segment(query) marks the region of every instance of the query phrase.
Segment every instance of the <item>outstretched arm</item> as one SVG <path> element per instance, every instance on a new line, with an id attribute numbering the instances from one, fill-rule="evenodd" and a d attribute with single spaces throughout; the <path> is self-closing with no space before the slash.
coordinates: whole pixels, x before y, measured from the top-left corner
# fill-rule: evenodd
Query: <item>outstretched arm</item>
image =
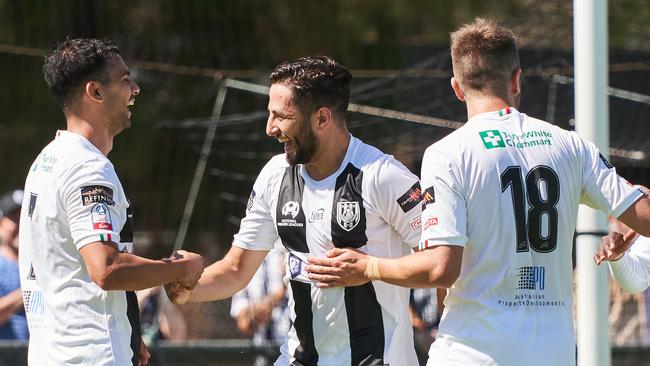
<path id="1" fill-rule="evenodd" d="M 179 304 L 187 302 L 204 302 L 222 299 L 230 297 L 244 287 L 251 279 L 261 264 L 268 251 L 264 250 L 247 250 L 233 245 L 224 258 L 206 267 L 196 287 L 190 291 L 177 284 L 172 284 L 165 286 L 167 294 L 172 302 Z"/>
<path id="2" fill-rule="evenodd" d="M 462 259 L 463 247 L 450 245 L 439 245 L 399 258 L 381 258 L 369 256 L 364 253 L 351 249 L 334 249 L 329 251 L 326 258 L 309 258 L 309 265 L 305 268 L 309 273 L 309 278 L 317 282 L 319 287 L 357 286 L 373 280 L 379 280 L 399 286 L 413 288 L 428 288 L 432 287 L 443 288 L 451 287 L 460 274 Z"/>

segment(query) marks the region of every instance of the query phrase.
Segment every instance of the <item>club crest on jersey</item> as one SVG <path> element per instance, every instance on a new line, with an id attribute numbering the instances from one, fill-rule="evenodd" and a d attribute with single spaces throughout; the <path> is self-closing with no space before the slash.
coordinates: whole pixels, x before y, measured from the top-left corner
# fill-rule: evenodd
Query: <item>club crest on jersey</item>
<path id="1" fill-rule="evenodd" d="M 109 208 L 103 203 L 97 203 L 91 210 L 91 220 L 93 225 L 93 229 L 98 230 L 113 230 L 112 225 Z"/>
<path id="2" fill-rule="evenodd" d="M 289 271 L 290 269 L 291 278 L 293 279 L 299 276 L 301 272 L 302 266 L 302 261 L 298 257 L 291 253 L 289 253 L 288 259 Z"/>
<path id="3" fill-rule="evenodd" d="M 350 231 L 355 228 L 360 221 L 360 207 L 359 202 L 354 202 L 339 201 L 337 204 L 337 221 L 340 227 L 347 231 Z"/>

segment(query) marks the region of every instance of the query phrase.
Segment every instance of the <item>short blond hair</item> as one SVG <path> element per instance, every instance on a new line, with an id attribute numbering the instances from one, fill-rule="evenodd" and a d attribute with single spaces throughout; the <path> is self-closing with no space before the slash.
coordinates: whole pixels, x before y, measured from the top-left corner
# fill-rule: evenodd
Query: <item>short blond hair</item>
<path id="1" fill-rule="evenodd" d="M 454 77 L 459 81 L 465 93 L 477 92 L 483 94 L 490 94 L 504 98 L 506 97 L 509 83 L 514 72 L 520 68 L 516 37 L 512 31 L 499 25 L 493 21 L 480 18 L 476 18 L 473 22 L 461 26 L 450 35 L 451 53 Z"/>

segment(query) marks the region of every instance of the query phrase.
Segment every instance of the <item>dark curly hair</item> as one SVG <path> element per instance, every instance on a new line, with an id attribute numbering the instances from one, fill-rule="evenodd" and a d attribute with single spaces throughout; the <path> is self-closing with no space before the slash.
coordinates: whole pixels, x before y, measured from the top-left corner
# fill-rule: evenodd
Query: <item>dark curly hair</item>
<path id="1" fill-rule="evenodd" d="M 45 58 L 43 68 L 43 74 L 49 90 L 60 106 L 64 109 L 70 106 L 79 91 L 79 87 L 84 86 L 88 81 L 95 80 L 102 82 L 107 82 L 109 77 L 108 72 L 108 62 L 113 58 L 119 55 L 119 48 L 113 40 L 107 40 L 78 38 L 76 39 L 69 39 L 57 44 Z"/>
<path id="2" fill-rule="evenodd" d="M 352 78 L 351 74 L 347 69 L 331 58 L 326 56 L 308 56 L 281 63 L 273 70 L 270 76 L 270 84 L 283 84 L 291 87 L 293 91 L 298 105 L 303 112 L 310 113 L 322 106 L 328 106 L 334 114 L 344 121 L 349 102 L 350 88 Z"/>

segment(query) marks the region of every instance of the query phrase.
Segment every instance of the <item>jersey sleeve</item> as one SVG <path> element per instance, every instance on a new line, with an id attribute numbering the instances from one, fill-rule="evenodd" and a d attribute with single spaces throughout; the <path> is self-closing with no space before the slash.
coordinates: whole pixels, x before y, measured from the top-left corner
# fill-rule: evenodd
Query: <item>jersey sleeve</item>
<path id="1" fill-rule="evenodd" d="M 419 245 L 421 250 L 438 245 L 449 245 L 464 246 L 467 240 L 466 229 L 467 216 L 465 199 L 463 195 L 459 169 L 448 156 L 434 146 L 425 151 L 422 163 L 421 181 L 423 190 L 422 208 L 422 233 Z"/>
<path id="2" fill-rule="evenodd" d="M 593 143 L 580 139 L 579 145 L 581 153 L 583 182 L 582 183 L 581 202 L 593 208 L 601 211 L 612 217 L 618 217 L 630 206 L 640 198 L 643 194 L 641 190 L 634 187 L 616 173 L 616 169 L 600 154 L 597 148 Z"/>
<path id="3" fill-rule="evenodd" d="M 398 161 L 391 157 L 382 164 L 375 181 L 375 185 L 371 191 L 375 205 L 379 210 L 382 218 L 395 229 L 405 244 L 412 248 L 417 247 L 420 234 L 421 198 L 422 192 L 419 179 Z"/>
<path id="4" fill-rule="evenodd" d="M 124 222 L 120 222 L 121 217 L 116 206 L 114 194 L 116 189 L 117 176 L 111 163 L 106 160 L 94 159 L 73 166 L 62 175 L 59 189 L 61 204 L 67 217 L 69 227 L 74 244 L 79 249 L 90 243 L 101 241 L 120 243 L 119 233 Z"/>
<path id="5" fill-rule="evenodd" d="M 246 216 L 241 220 L 239 232 L 234 236 L 233 245 L 248 250 L 265 250 L 270 251 L 278 237 L 271 212 L 271 194 L 269 191 L 272 160 L 262 169 L 255 182 L 248 201 L 246 209 Z"/>
<path id="6" fill-rule="evenodd" d="M 612 275 L 619 285 L 626 291 L 632 293 L 642 292 L 650 286 L 650 238 L 640 237 L 623 257 L 617 261 L 612 262 L 608 262 Z"/>

